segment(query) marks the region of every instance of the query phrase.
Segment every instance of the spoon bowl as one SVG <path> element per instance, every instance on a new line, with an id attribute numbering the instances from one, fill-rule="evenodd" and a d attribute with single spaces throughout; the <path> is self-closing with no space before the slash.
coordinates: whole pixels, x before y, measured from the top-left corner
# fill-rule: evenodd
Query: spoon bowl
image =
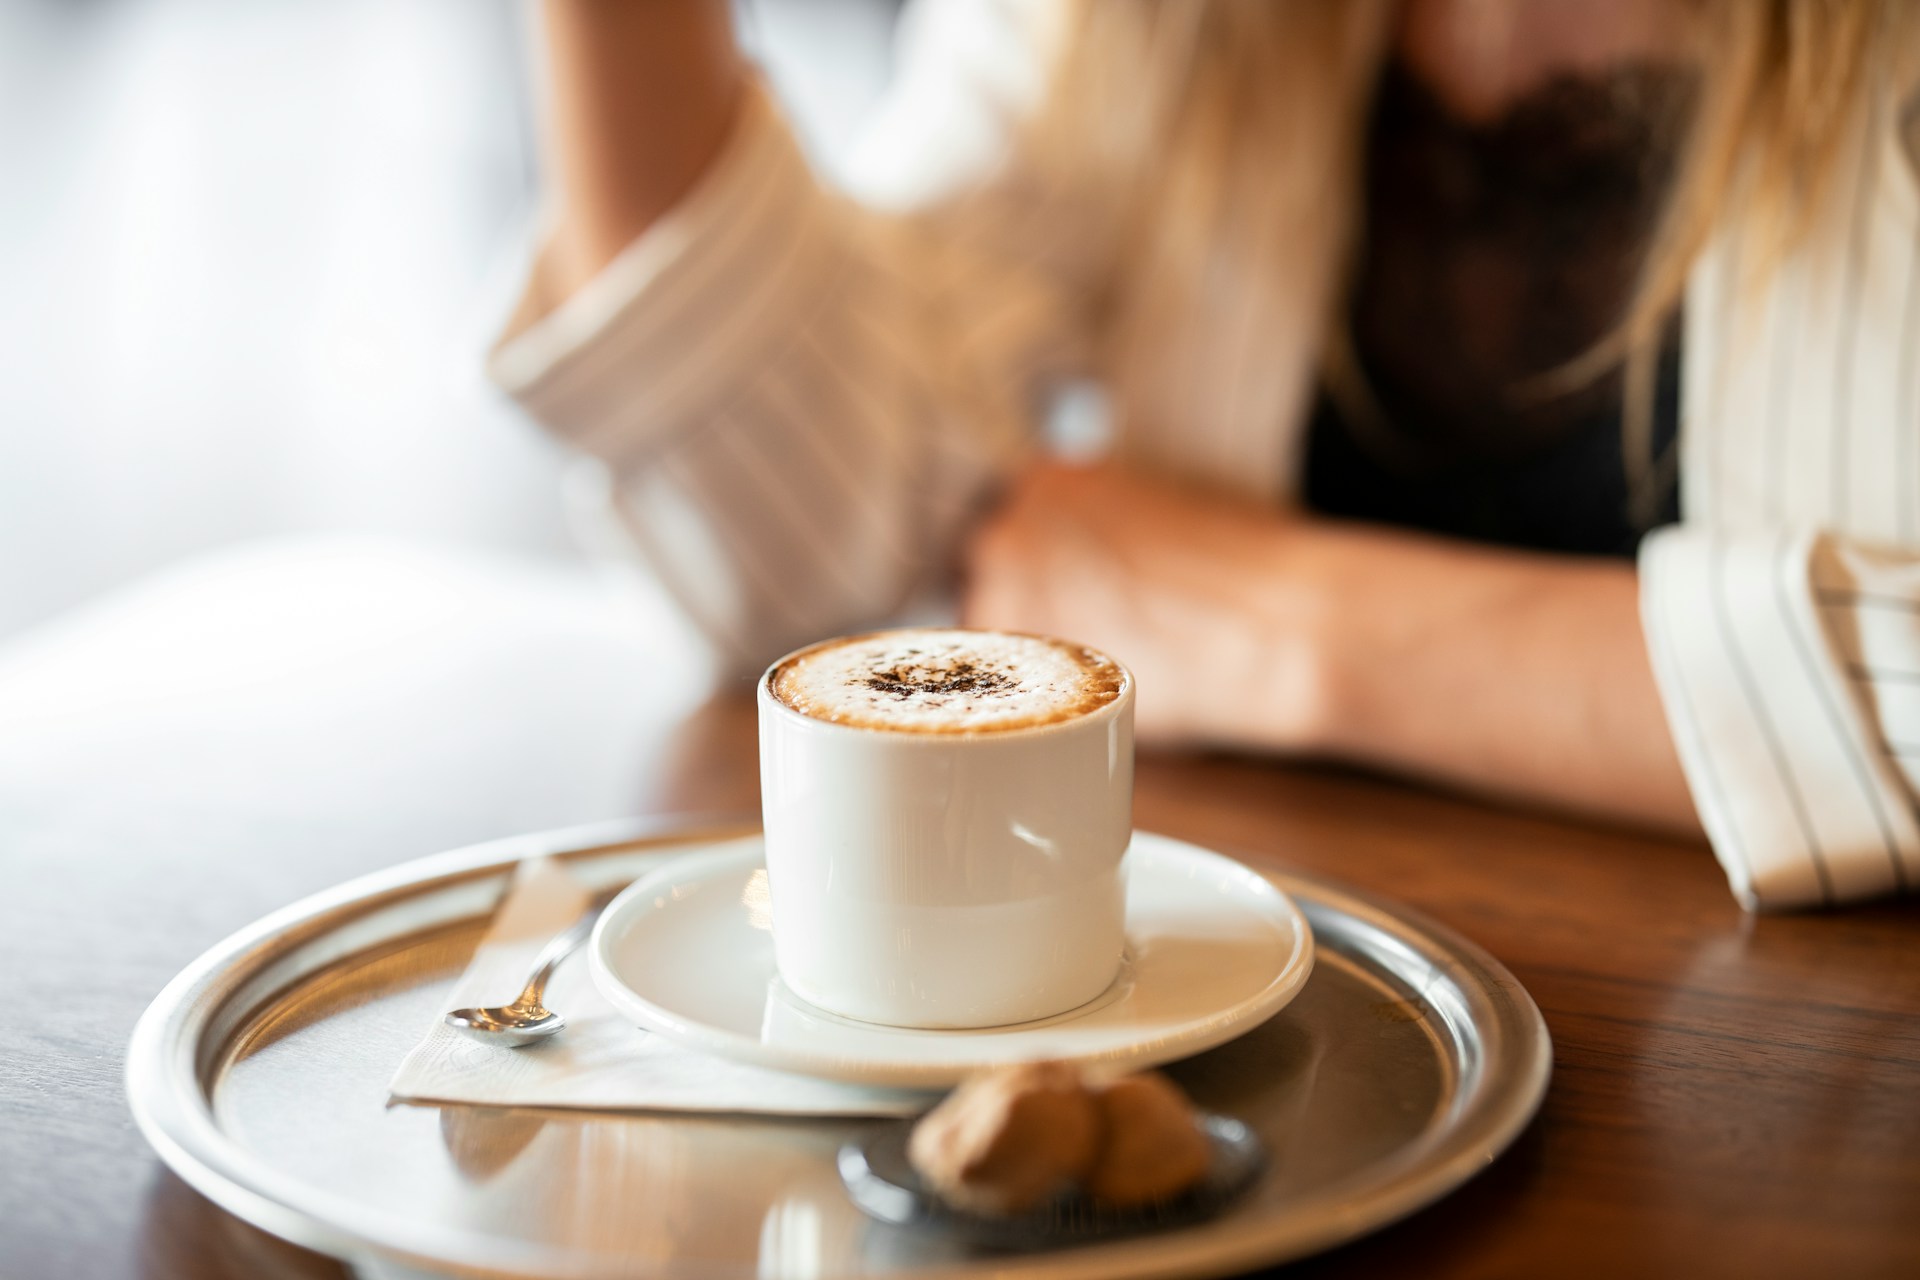
<path id="1" fill-rule="evenodd" d="M 564 1016 L 537 1005 L 531 1007 L 509 1006 L 465 1008 L 448 1012 L 444 1018 L 446 1024 L 485 1043 L 521 1045 L 544 1039 L 562 1030 L 565 1024 Z"/>

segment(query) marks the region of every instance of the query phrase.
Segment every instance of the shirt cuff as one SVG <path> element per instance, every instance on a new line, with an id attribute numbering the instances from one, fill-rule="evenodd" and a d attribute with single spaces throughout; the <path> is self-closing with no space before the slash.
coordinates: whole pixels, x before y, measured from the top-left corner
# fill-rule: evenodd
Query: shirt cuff
<path id="1" fill-rule="evenodd" d="M 730 140 L 694 188 L 587 283 L 530 324 L 518 321 L 541 296 L 540 264 L 536 258 L 516 316 L 489 355 L 488 372 L 493 381 L 556 434 L 586 451 L 612 460 L 644 448 L 678 424 L 703 418 L 738 385 L 741 370 L 758 368 L 837 278 L 842 256 L 831 195 L 822 189 L 765 90 L 750 85 Z"/>
<path id="2" fill-rule="evenodd" d="M 1810 570 L 1823 536 L 1793 531 L 1728 532 L 1679 526 L 1650 535 L 1640 552 L 1641 612 L 1652 664 L 1680 759 L 1706 831 L 1739 901 L 1749 909 L 1788 909 L 1864 898 L 1904 888 L 1920 841 L 1906 788 L 1869 709 L 1863 705 L 1821 617 Z"/>

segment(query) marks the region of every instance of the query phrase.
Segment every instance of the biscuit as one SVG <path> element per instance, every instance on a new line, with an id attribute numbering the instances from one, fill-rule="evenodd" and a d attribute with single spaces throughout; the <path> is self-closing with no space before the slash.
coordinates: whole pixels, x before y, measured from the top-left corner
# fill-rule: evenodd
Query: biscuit
<path id="1" fill-rule="evenodd" d="M 1087 1193 L 1115 1207 L 1132 1207 L 1173 1198 L 1196 1184 L 1211 1166 L 1211 1144 L 1197 1123 L 1192 1106 L 1176 1085 L 1156 1072 L 1119 1078 L 1093 1087 L 1092 1094 L 1100 1115 L 1101 1143 L 1082 1181 Z"/>
<path id="2" fill-rule="evenodd" d="M 951 1205 L 983 1213 L 1011 1214 L 1035 1207 L 1085 1177 L 1099 1143 L 1097 1107 L 1074 1066 L 1044 1060 L 995 1071 L 969 1080 L 919 1122 L 909 1140 L 908 1155 L 921 1177 Z"/>

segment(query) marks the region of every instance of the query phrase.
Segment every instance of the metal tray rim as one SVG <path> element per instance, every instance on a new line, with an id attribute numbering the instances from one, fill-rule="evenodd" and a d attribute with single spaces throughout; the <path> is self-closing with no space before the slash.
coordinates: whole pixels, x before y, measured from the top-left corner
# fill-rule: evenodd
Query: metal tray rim
<path id="1" fill-rule="evenodd" d="M 335 886 L 269 914 L 210 948 L 167 984 L 140 1018 L 129 1043 L 124 1080 L 136 1125 L 165 1163 L 209 1200 L 271 1234 L 346 1260 L 371 1255 L 455 1275 L 496 1276 L 553 1273 L 561 1257 L 537 1247 L 505 1252 L 496 1240 L 478 1257 L 465 1237 L 408 1221 L 390 1221 L 306 1187 L 233 1142 L 219 1127 L 202 1079 L 203 1036 L 249 974 L 308 940 L 385 904 L 463 882 L 490 879 L 530 856 L 588 857 L 619 852 L 643 853 L 648 844 L 717 841 L 755 832 L 758 822 L 733 814 L 609 821 L 491 841 L 406 862 Z M 1263 1232 L 1254 1222 L 1223 1233 L 1220 1225 L 1115 1245 L 992 1261 L 995 1276 L 1099 1280 L 1241 1270 L 1299 1257 L 1358 1237 L 1434 1202 L 1484 1168 L 1524 1129 L 1544 1099 L 1552 1064 L 1551 1038 L 1536 1004 L 1504 966 L 1475 944 L 1425 916 L 1321 877 L 1256 867 L 1284 891 L 1309 890 L 1298 904 L 1311 920 L 1317 911 L 1338 910 L 1393 939 L 1425 943 L 1459 968 L 1486 1000 L 1498 1040 L 1511 1058 L 1500 1090 L 1480 1089 L 1435 1139 L 1409 1148 L 1368 1195 L 1304 1224 L 1283 1222 Z M 928 1279 L 981 1275 L 979 1264 L 916 1273 Z"/>

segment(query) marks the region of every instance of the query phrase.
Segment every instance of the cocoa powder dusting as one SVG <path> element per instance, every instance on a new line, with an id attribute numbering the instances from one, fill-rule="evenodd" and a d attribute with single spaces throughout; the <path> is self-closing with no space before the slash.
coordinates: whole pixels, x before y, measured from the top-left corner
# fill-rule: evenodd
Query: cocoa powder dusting
<path id="1" fill-rule="evenodd" d="M 982 666 L 966 658 L 936 666 L 901 664 L 868 676 L 864 682 L 871 689 L 903 699 L 919 694 L 930 695 L 964 694 L 990 696 L 1009 692 L 1018 686 L 1018 680 L 1005 672 Z"/>

